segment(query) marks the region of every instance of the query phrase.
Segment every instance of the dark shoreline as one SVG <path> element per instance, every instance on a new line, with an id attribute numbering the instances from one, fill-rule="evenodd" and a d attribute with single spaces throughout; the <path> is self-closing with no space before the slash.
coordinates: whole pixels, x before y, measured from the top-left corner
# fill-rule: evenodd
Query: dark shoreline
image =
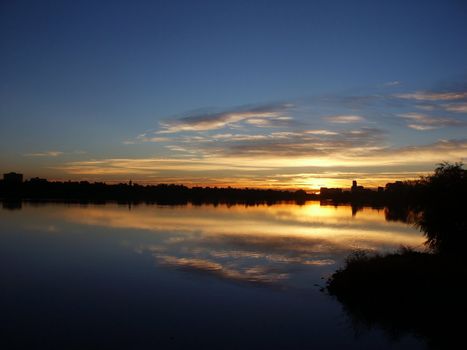
<path id="1" fill-rule="evenodd" d="M 465 318 L 467 307 L 467 284 L 467 269 L 464 257 L 441 255 L 428 252 L 418 252 L 403 247 L 401 251 L 385 255 L 357 252 L 349 256 L 344 267 L 333 274 L 327 281 L 326 291 L 340 302 L 354 324 L 367 328 L 377 327 L 383 329 L 389 337 L 396 338 L 408 333 L 414 334 L 427 340 L 429 348 L 445 349 L 460 343 L 463 337 L 464 323 L 458 321 Z"/>
<path id="2" fill-rule="evenodd" d="M 376 190 L 368 189 L 348 190 L 340 189 L 336 193 L 325 188 L 321 194 L 309 193 L 301 189 L 296 191 L 269 189 L 218 187 L 190 187 L 172 184 L 144 185 L 129 183 L 114 184 L 81 182 L 60 182 L 34 178 L 23 182 L 10 183 L 0 179 L 0 200 L 7 201 L 45 201 L 102 203 L 106 202 L 139 203 L 143 202 L 159 204 L 202 204 L 206 203 L 217 204 L 271 204 L 283 202 L 294 202 L 298 204 L 303 204 L 307 201 L 320 201 L 325 205 L 351 205 L 355 212 L 364 207 L 371 207 L 378 208 L 391 207 L 406 208 L 418 198 L 418 187 L 411 183 L 399 184 L 395 187 L 389 184 L 383 189 Z"/>
<path id="3" fill-rule="evenodd" d="M 23 204 L 38 205 L 36 206 L 51 204 L 88 205 L 102 205 L 113 204 L 130 207 L 143 205 L 170 206 L 185 206 L 189 205 L 196 206 L 215 206 L 224 205 L 229 207 L 232 206 L 244 206 L 248 207 L 259 206 L 270 206 L 284 204 L 304 205 L 308 202 L 315 201 L 317 200 L 298 201 L 292 200 L 266 201 L 257 200 L 247 201 L 217 201 L 213 200 L 209 201 L 173 200 L 169 201 L 159 200 L 115 200 L 111 199 L 107 200 L 65 199 L 47 198 L 40 198 L 42 199 L 32 198 L 15 199 L 7 198 L 0 198 L 0 204 L 5 209 L 20 209 Z"/>
<path id="4" fill-rule="evenodd" d="M 113 184 L 81 182 L 52 182 L 38 178 L 32 180 L 12 182 L 0 181 L 0 198 L 7 200 L 46 200 L 103 202 L 108 201 L 131 202 L 151 202 L 172 203 L 176 204 L 189 202 L 196 203 L 203 203 L 207 202 L 214 203 L 244 203 L 290 201 L 302 202 L 318 198 L 313 194 L 309 194 L 302 190 L 291 191 L 267 189 L 202 187 L 189 187 L 182 185 L 168 185 L 164 184 L 154 185 L 141 185 L 130 183 Z"/>

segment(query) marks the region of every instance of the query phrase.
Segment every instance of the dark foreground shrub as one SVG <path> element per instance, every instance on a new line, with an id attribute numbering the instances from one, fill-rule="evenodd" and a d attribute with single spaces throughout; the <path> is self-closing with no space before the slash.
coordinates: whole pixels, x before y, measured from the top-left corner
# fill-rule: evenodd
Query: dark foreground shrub
<path id="1" fill-rule="evenodd" d="M 349 256 L 343 269 L 336 271 L 328 280 L 327 291 L 341 302 L 354 322 L 368 327 L 377 326 L 383 328 L 392 336 L 408 332 L 426 338 L 433 348 L 447 348 L 450 344 L 461 339 L 465 325 L 465 319 L 467 291 L 466 285 L 467 271 L 465 262 L 459 257 L 449 257 L 403 249 L 399 252 L 385 255 L 375 254 L 359 251 Z"/>

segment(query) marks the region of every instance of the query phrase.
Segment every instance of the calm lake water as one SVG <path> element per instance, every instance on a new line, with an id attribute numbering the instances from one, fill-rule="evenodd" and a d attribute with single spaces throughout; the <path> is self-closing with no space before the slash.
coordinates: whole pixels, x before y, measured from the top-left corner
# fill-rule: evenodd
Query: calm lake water
<path id="1" fill-rule="evenodd" d="M 310 202 L 305 205 L 283 204 L 268 206 L 198 206 L 116 205 L 39 204 L 23 203 L 21 209 L 12 210 L 5 207 L 0 212 L 0 348 L 63 349 L 119 348 L 132 349 L 385 349 L 424 349 L 424 342 L 407 334 L 392 340 L 381 330 L 355 327 L 338 302 L 319 290 L 325 285 L 325 278 L 340 266 L 347 255 L 357 248 L 390 251 L 404 245 L 419 247 L 423 246 L 424 236 L 414 228 L 403 223 L 386 221 L 384 210 L 365 208 L 354 215 L 350 206 L 322 206 L 318 203 Z"/>

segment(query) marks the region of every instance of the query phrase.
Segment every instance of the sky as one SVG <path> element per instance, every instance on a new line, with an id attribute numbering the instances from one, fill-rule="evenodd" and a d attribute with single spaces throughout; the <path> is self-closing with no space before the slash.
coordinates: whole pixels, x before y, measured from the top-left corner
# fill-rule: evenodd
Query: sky
<path id="1" fill-rule="evenodd" d="M 432 171 L 440 161 L 465 162 L 467 158 L 467 4 L 464 0 L 420 1 L 300 1 L 296 0 L 172 1 L 81 1 L 61 0 L 25 1 L 1 0 L 0 8 L 0 172 L 19 171 L 27 178 L 40 177 L 57 180 L 81 180 L 115 182 L 132 180 L 139 183 L 182 183 L 188 185 L 317 189 L 321 187 L 350 186 L 353 179 L 366 186 L 379 186 L 391 181 L 417 178 Z"/>

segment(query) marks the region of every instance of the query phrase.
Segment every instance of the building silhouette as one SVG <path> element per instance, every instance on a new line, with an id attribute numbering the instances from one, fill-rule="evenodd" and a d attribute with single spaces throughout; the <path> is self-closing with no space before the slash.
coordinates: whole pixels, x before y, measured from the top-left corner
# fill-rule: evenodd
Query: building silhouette
<path id="1" fill-rule="evenodd" d="M 11 173 L 7 173 L 3 174 L 3 181 L 5 185 L 19 185 L 23 183 L 23 174 L 16 173 L 14 172 L 9 172 Z"/>
<path id="2" fill-rule="evenodd" d="M 358 186 L 357 182 L 358 181 L 354 180 L 352 182 L 351 192 L 355 193 L 356 192 L 361 191 L 365 188 L 362 186 Z"/>

